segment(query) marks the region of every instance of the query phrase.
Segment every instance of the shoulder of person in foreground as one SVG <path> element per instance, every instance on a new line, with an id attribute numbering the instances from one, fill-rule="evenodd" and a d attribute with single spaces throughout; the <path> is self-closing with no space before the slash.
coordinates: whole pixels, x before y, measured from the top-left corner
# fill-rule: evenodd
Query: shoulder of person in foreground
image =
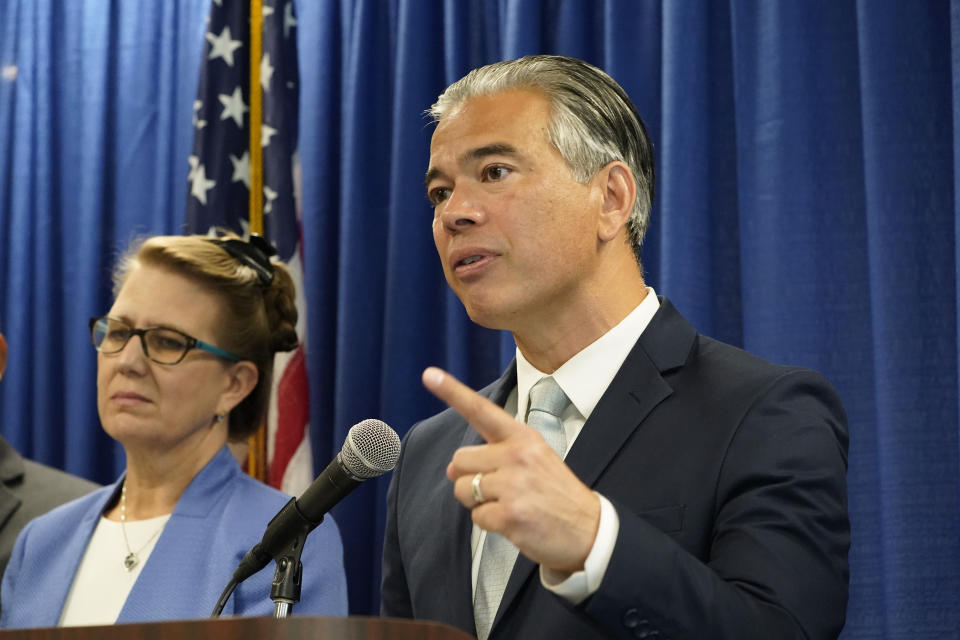
<path id="1" fill-rule="evenodd" d="M 31 519 L 55 507 L 87 494 L 102 486 L 86 479 L 40 463 L 24 458 L 23 463 L 24 472 L 21 480 L 13 484 L 7 484 L 6 487 L 23 500 L 21 509 L 30 514 Z"/>
<path id="2" fill-rule="evenodd" d="M 89 493 L 101 485 L 24 457 L 0 435 L 0 521 L 0 541 L 9 538 L 9 547 L 21 528 L 30 520 L 64 503 Z"/>

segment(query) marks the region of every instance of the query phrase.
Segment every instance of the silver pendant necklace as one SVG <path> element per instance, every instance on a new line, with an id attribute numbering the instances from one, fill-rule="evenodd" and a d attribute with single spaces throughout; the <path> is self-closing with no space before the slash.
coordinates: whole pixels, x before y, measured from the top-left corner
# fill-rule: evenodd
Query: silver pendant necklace
<path id="1" fill-rule="evenodd" d="M 166 523 L 166 520 L 136 552 L 131 549 L 125 528 L 126 514 L 126 482 L 125 480 L 121 490 L 120 513 L 120 518 L 121 528 L 127 552 L 123 562 L 124 567 L 127 572 L 132 571 L 140 562 L 139 554 L 157 537 L 164 528 Z"/>

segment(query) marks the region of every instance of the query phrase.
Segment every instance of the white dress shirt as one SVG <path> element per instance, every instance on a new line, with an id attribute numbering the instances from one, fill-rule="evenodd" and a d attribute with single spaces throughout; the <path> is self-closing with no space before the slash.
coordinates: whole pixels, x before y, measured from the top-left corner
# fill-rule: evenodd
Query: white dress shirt
<path id="1" fill-rule="evenodd" d="M 170 514 L 143 520 L 127 522 L 123 525 L 101 516 L 79 565 L 65 602 L 58 626 L 82 626 L 109 625 L 115 623 L 143 567 L 146 563 Z M 125 568 L 124 559 L 131 548 L 135 550 L 139 561 L 130 571 Z M 127 547 L 128 538 L 131 547 Z"/>
<path id="2" fill-rule="evenodd" d="M 517 349 L 517 386 L 508 397 L 504 409 L 523 423 L 526 412 L 530 389 L 542 378 L 551 374 L 571 401 L 561 418 L 565 432 L 568 452 L 602 396 L 616 375 L 627 356 L 658 309 L 660 304 L 652 287 L 648 287 L 647 294 L 639 305 L 619 323 L 598 339 L 575 355 L 552 374 L 541 372 L 531 365 Z M 597 493 L 600 499 L 601 513 L 597 536 L 585 563 L 585 569 L 571 574 L 540 568 L 541 581 L 544 587 L 564 597 L 574 604 L 582 602 L 599 588 L 614 548 L 619 529 L 619 520 L 611 502 Z M 475 594 L 481 553 L 486 534 L 484 530 L 474 524 L 471 538 L 472 560 L 472 587 Z"/>

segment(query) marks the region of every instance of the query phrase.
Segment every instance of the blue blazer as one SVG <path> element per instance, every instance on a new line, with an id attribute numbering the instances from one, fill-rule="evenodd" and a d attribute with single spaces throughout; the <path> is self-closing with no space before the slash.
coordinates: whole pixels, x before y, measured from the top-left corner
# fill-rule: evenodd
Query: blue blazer
<path id="1" fill-rule="evenodd" d="M 268 522 L 290 498 L 244 474 L 225 446 L 194 478 L 179 501 L 119 614 L 118 623 L 198 618 L 208 617 L 242 557 L 261 537 Z M 92 534 L 107 504 L 116 498 L 121 481 L 66 504 L 32 521 L 20 534 L 3 579 L 0 594 L 3 604 L 0 628 L 56 626 L 75 573 Z M 335 522 L 329 516 L 309 536 L 302 555 L 303 571 L 302 599 L 293 609 L 294 615 L 347 615 L 347 591 L 340 536 Z M 269 596 L 274 567 L 273 563 L 241 584 L 227 603 L 222 615 L 259 616 L 272 614 L 275 606 Z M 118 549 L 118 562 L 122 561 L 123 550 Z"/>
<path id="2" fill-rule="evenodd" d="M 491 632 L 491 639 L 621 638 L 767 640 L 836 638 L 843 626 L 848 592 L 849 529 L 845 478 L 848 440 L 845 415 L 837 395 L 823 377 L 806 369 L 773 365 L 743 351 L 698 334 L 666 299 L 607 389 L 566 457 L 567 466 L 586 484 L 611 500 L 620 518 L 619 534 L 607 572 L 597 592 L 577 607 L 542 587 L 535 563 L 520 555 L 511 575 Z M 471 600 L 470 512 L 456 501 L 444 470 L 457 447 L 480 443 L 480 436 L 455 412 L 450 409 L 416 425 L 407 435 L 390 485 L 383 560 L 382 613 L 388 616 L 438 620 L 475 634 Z M 516 383 L 515 364 L 482 393 L 502 406 Z"/>

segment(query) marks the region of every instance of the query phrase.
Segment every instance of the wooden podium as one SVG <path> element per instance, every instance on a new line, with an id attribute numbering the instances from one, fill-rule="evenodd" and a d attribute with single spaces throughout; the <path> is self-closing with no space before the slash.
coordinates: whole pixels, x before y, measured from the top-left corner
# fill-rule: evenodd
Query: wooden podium
<path id="1" fill-rule="evenodd" d="M 443 623 L 372 617 L 292 617 L 283 619 L 267 618 L 234 618 L 176 621 L 91 627 L 42 628 L 0 631 L 0 640 L 281 640 L 473 640 L 472 636 Z"/>

